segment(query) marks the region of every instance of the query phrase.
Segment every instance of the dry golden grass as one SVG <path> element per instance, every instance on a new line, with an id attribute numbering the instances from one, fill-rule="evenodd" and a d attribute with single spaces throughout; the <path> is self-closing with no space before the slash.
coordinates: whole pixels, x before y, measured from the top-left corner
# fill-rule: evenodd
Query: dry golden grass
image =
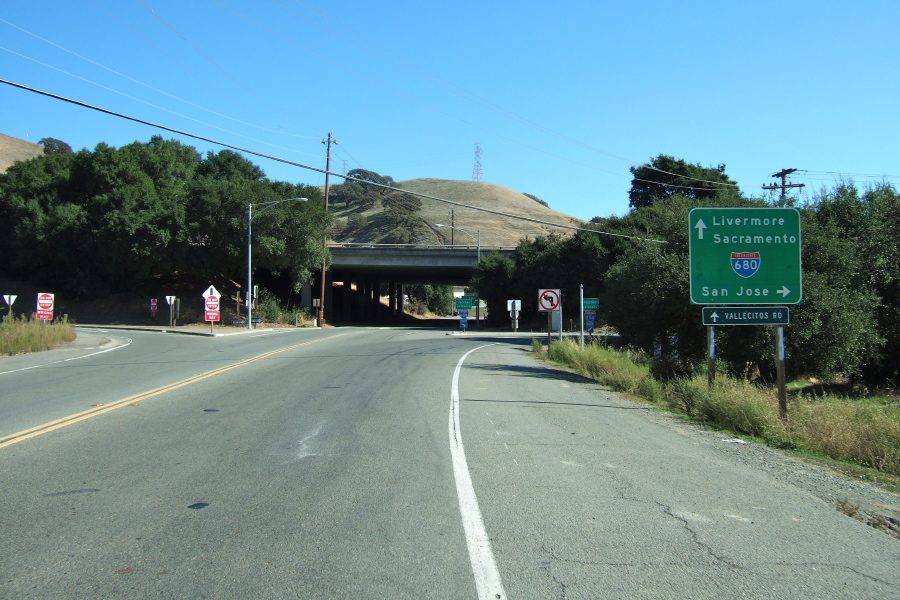
<path id="1" fill-rule="evenodd" d="M 0 173 L 4 172 L 15 162 L 27 160 L 43 154 L 43 146 L 24 140 L 3 134 L 0 134 Z"/>
<path id="2" fill-rule="evenodd" d="M 52 322 L 46 322 L 26 317 L 18 318 L 6 315 L 0 324 L 0 355 L 12 355 L 43 351 L 52 349 L 75 340 L 76 336 L 74 328 L 68 321 L 66 317 L 59 318 Z"/>
<path id="3" fill-rule="evenodd" d="M 895 475 L 900 475 L 900 409 L 892 405 L 868 403 L 854 399 L 833 397 L 809 401 L 798 397 L 791 398 L 787 417 L 783 420 L 779 415 L 777 399 L 773 390 L 757 386 L 746 381 L 718 377 L 712 387 L 708 385 L 705 375 L 701 377 L 678 379 L 663 383 L 653 381 L 648 367 L 643 360 L 633 361 L 630 353 L 591 346 L 582 351 L 576 343 L 568 341 L 551 344 L 548 357 L 610 387 L 640 396 L 657 403 L 664 403 L 669 408 L 701 419 L 718 427 L 758 438 L 778 447 L 791 447 Z"/>
<path id="4" fill-rule="evenodd" d="M 525 237 L 533 238 L 550 234 L 570 235 L 573 230 L 556 227 L 452 205 L 436 200 L 421 197 L 422 205 L 419 215 L 431 226 L 432 238 L 429 243 L 450 243 L 452 231 L 448 228 L 436 228 L 434 224 L 451 224 L 451 208 L 454 212 L 453 226 L 469 231 L 475 239 L 458 230 L 454 234 L 454 244 L 475 246 L 479 231 L 482 248 L 503 246 L 514 247 Z M 502 186 L 481 182 L 423 178 L 399 182 L 394 185 L 402 189 L 473 206 L 559 224 L 571 226 L 582 226 L 582 221 L 548 208 L 520 193 Z M 363 243 L 376 241 L 360 236 L 344 235 L 335 237 L 335 241 L 345 241 Z M 352 211 L 342 206 L 331 206 L 336 217 L 344 222 Z M 368 218 L 380 213 L 383 208 L 379 205 L 363 213 Z"/>

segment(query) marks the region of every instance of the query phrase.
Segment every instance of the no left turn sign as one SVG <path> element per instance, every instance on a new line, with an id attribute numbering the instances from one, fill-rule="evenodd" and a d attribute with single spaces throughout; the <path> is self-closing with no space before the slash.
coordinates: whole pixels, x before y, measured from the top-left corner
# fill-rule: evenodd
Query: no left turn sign
<path id="1" fill-rule="evenodd" d="M 538 303 L 539 311 L 544 312 L 549 312 L 559 310 L 561 299 L 561 293 L 559 289 L 541 289 L 539 292 Z"/>

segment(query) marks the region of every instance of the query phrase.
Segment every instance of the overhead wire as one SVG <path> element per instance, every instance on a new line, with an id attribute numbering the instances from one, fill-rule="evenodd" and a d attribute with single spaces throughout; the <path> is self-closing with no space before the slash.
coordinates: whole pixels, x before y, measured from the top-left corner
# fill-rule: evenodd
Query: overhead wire
<path id="1" fill-rule="evenodd" d="M 372 83 L 410 101 L 451 119 L 501 139 L 539 153 L 585 168 L 617 176 L 627 176 L 623 174 L 571 159 L 517 140 L 476 124 L 456 115 L 447 112 L 358 71 L 318 51 L 311 48 L 231 7 L 220 0 L 209 0 L 215 4 L 256 26 L 320 58 L 337 66 L 356 76 Z M 736 184 L 710 181 L 672 173 L 656 168 L 651 165 L 644 165 L 649 169 L 670 175 L 700 182 L 733 187 L 740 187 Z M 647 180 L 647 182 L 668 187 L 687 189 L 708 189 L 706 188 L 695 188 Z M 591 148 L 596 151 L 615 156 L 599 149 Z M 637 162 L 616 157 L 633 164 Z M 510 111 L 497 107 L 499 109 L 514 115 Z M 531 122 L 531 126 L 542 127 Z M 570 142 L 577 143 L 577 141 L 570 139 Z M 280 7 L 285 5 L 276 2 Z"/>
<path id="2" fill-rule="evenodd" d="M 274 156 L 173 128 L 62 96 L 4 79 L 0 79 L 0 83 L 99 112 L 127 120 L 242 152 L 270 160 L 329 175 L 333 175 L 373 186 L 401 192 L 473 210 L 564 229 L 589 232 L 616 237 L 656 243 L 667 244 L 667 241 L 602 231 L 597 229 L 579 227 L 552 222 L 476 206 L 391 186 L 370 182 Z"/>
<path id="3" fill-rule="evenodd" d="M 103 64 L 75 52 L 63 46 L 23 28 L 0 17 L 0 21 L 29 35 L 45 43 L 74 56 L 79 59 L 148 89 L 210 114 L 244 125 L 272 133 L 283 133 L 226 115 L 177 96 L 128 75 L 115 70 Z M 71 76 L 76 77 L 94 85 L 101 85 L 92 81 L 51 66 L 16 52 L 12 52 L 18 55 Z M 100 86 L 107 90 L 116 92 L 117 91 L 106 86 Z M 254 139 L 257 143 L 265 143 Z M 229 133 L 233 133 L 223 129 L 221 130 Z M 288 149 L 274 146 L 284 150 Z M 130 96 L 131 99 L 136 99 Z"/>
<path id="4" fill-rule="evenodd" d="M 234 76 L 226 69 L 220 65 L 193 43 L 162 16 L 159 12 L 148 6 L 141 0 L 137 0 L 141 5 L 174 34 L 192 49 L 196 53 L 209 63 L 229 79 L 236 85 L 265 105 L 271 108 L 286 118 L 290 118 L 290 116 L 276 106 L 271 104 L 258 94 L 250 87 L 243 84 L 238 78 Z M 316 136 L 309 136 L 311 140 Z"/>
<path id="5" fill-rule="evenodd" d="M 232 131 L 226 129 L 177 112 L 125 93 L 105 85 L 93 81 L 81 76 L 71 73 L 0 45 L 0 49 L 45 67 L 111 92 L 122 96 L 130 100 L 144 104 L 155 109 L 160 110 L 181 118 L 242 138 L 281 150 L 314 156 L 314 155 L 303 152 L 298 152 L 291 148 L 283 147 Z"/>
<path id="6" fill-rule="evenodd" d="M 504 115 L 543 132 L 578 146 L 636 166 L 638 162 L 606 151 L 546 127 L 512 111 L 496 104 L 438 75 L 383 46 L 299 0 L 293 1 L 320 15 L 368 43 L 410 65 L 429 76 L 425 77 L 389 59 L 385 58 L 355 42 L 288 8 L 278 0 L 270 0 L 274 3 L 330 33 L 392 64 L 460 97 L 480 105 L 496 113 Z M 707 180 L 674 173 L 649 165 L 644 165 L 644 167 L 657 172 L 699 182 L 738 188 L 737 184 Z M 708 189 L 677 185 L 646 180 L 636 179 L 640 181 L 682 189 Z M 620 174 L 598 169 L 605 172 L 616 175 Z M 568 159 L 550 154 L 557 158 Z M 515 143 L 517 141 L 504 138 Z M 526 145 L 530 149 L 539 150 Z"/>

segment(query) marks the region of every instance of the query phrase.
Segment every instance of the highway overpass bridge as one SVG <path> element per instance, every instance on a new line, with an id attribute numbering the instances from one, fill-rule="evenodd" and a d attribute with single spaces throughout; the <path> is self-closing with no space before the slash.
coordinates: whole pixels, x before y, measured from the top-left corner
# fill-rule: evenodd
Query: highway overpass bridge
<path id="1" fill-rule="evenodd" d="M 333 259 L 325 279 L 325 321 L 346 321 L 387 319 L 402 313 L 404 297 L 403 284 L 420 284 L 464 286 L 470 282 L 473 267 L 481 255 L 496 252 L 512 257 L 516 247 L 500 247 L 494 246 L 383 244 L 336 243 L 328 245 Z M 321 281 L 304 290 L 303 306 L 310 306 L 319 299 Z M 379 291 L 385 283 L 388 289 L 388 305 L 383 305 Z"/>

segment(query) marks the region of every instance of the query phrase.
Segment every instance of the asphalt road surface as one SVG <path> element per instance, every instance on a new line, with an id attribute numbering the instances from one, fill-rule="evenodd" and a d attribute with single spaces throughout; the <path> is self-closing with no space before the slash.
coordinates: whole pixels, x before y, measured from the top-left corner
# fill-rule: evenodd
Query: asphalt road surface
<path id="1" fill-rule="evenodd" d="M 567 599 L 900 598 L 900 541 L 848 517 L 774 467 L 785 460 L 772 450 L 724 442 L 722 436 L 620 397 L 587 380 L 543 364 L 529 356 L 530 338 L 449 335 L 441 330 L 336 328 L 324 330 L 263 331 L 217 338 L 120 331 L 81 332 L 78 343 L 64 350 L 0 359 L 0 598 L 355 599 Z"/>

